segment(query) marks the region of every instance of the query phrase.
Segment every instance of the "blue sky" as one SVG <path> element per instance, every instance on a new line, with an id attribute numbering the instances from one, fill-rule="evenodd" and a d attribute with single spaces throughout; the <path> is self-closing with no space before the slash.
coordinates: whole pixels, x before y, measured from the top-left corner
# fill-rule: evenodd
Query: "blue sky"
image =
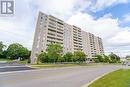
<path id="1" fill-rule="evenodd" d="M 89 11 L 91 12 L 89 13 L 95 17 L 95 19 L 97 19 L 105 15 L 106 14 L 112 13 L 110 14 L 112 14 L 112 18 L 116 18 L 114 19 L 118 18 L 121 22 L 122 21 L 124 20 L 124 15 L 129 14 L 130 14 L 130 3 L 122 3 L 115 5 L 104 9 L 96 12 Z M 127 27 L 125 26 L 130 27 L 130 22 L 126 22 L 124 23 L 120 23 L 120 27 Z"/>
<path id="2" fill-rule="evenodd" d="M 130 0 L 67 0 L 69 1 L 63 0 L 15 0 L 15 13 L 13 17 L 0 17 L 0 41 L 2 41 L 6 44 L 10 44 L 16 42 L 21 44 L 30 49 L 32 48 L 32 46 L 34 34 L 38 12 L 41 11 L 47 14 L 50 14 L 59 18 L 67 22 L 67 23 L 76 25 L 76 26 L 80 27 L 84 30 L 92 33 L 103 38 L 104 48 L 106 53 L 110 52 L 114 52 L 120 54 L 118 55 L 124 56 L 129 54 L 130 55 L 130 8 Z"/>
<path id="3" fill-rule="evenodd" d="M 111 13 L 113 17 L 113 18 L 117 18 L 121 19 L 123 15 L 124 16 L 126 13 L 127 15 L 130 11 L 129 7 L 130 9 L 130 3 L 125 3 L 127 4 L 122 3 L 124 4 L 120 4 L 109 7 L 104 9 L 100 11 L 94 12 L 91 13 L 98 18 L 108 13 Z"/>

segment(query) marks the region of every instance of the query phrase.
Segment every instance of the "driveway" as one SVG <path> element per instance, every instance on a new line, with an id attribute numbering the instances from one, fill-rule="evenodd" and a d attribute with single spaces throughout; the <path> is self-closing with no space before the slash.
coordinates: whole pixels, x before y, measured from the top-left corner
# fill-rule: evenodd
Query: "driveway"
<path id="1" fill-rule="evenodd" d="M 0 87 L 80 87 L 87 83 L 88 83 L 98 77 L 104 74 L 105 73 L 110 72 L 116 70 L 120 68 L 120 66 L 115 66 L 117 65 L 111 66 L 113 65 L 106 66 L 106 65 L 104 66 L 91 66 L 85 67 L 87 66 L 81 67 L 77 67 L 61 68 L 45 69 L 36 70 L 24 71 L 16 72 L 12 73 L 0 74 Z"/>

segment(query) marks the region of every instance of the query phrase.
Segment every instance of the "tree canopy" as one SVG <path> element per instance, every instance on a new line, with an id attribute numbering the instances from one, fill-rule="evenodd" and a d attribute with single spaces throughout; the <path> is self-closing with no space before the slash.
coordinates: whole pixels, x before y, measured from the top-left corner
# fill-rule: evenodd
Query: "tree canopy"
<path id="1" fill-rule="evenodd" d="M 80 51 L 75 51 L 73 57 L 73 61 L 75 62 L 79 62 L 80 63 L 85 61 L 86 60 L 86 56 L 84 52 Z"/>
<path id="2" fill-rule="evenodd" d="M 120 57 L 113 53 L 112 52 L 109 56 L 111 60 L 111 63 L 115 63 L 120 61 Z"/>
<path id="3" fill-rule="evenodd" d="M 73 54 L 71 52 L 67 52 L 63 57 L 64 57 L 66 63 L 67 62 L 72 62 Z"/>
<path id="4" fill-rule="evenodd" d="M 4 47 L 6 47 L 6 44 L 5 46 L 1 40 L 0 43 L 0 55 L 2 55 L 4 50 L 3 51 Z"/>
<path id="5" fill-rule="evenodd" d="M 64 48 L 60 45 L 55 43 L 50 43 L 52 44 L 49 44 L 47 49 L 49 60 L 50 58 L 50 62 L 56 62 L 59 56 L 60 57 L 62 55 L 63 49 L 61 48 Z"/>
<path id="6" fill-rule="evenodd" d="M 25 59 L 29 57 L 30 55 L 30 53 L 27 48 L 23 47 L 22 45 L 17 43 L 12 43 L 14 44 L 9 45 L 7 49 L 7 56 L 12 59 L 16 59 L 20 58 Z"/>
<path id="7" fill-rule="evenodd" d="M 52 43 L 48 45 L 47 52 L 41 52 L 38 56 L 38 61 L 42 62 L 43 63 L 49 63 L 47 62 L 51 63 L 55 63 L 70 62 L 79 62 L 80 63 L 85 61 L 86 60 L 86 56 L 84 52 L 80 51 L 77 51 L 73 53 L 69 52 L 67 52 L 67 53 L 63 55 L 63 50 L 61 45 L 54 43 Z"/>

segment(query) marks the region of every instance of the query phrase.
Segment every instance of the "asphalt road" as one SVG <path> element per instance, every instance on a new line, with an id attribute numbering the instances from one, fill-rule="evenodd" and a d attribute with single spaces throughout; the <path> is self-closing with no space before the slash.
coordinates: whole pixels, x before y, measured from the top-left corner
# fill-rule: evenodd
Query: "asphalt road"
<path id="1" fill-rule="evenodd" d="M 115 66 L 117 65 L 112 66 L 108 66 L 104 65 L 106 66 L 96 66 L 82 67 L 78 67 L 62 68 L 46 69 L 37 70 L 23 71 L 12 73 L 0 74 L 0 87 L 80 87 L 87 83 L 88 83 L 98 77 L 104 74 L 105 73 L 110 72 L 116 70 L 120 68 L 120 66 Z"/>
<path id="2" fill-rule="evenodd" d="M 11 63 L 0 63 L 0 74 L 2 72 L 6 72 L 17 71 L 30 70 L 34 69 L 21 64 Z M 1 87 L 1 86 L 0 85 L 0 87 Z"/>

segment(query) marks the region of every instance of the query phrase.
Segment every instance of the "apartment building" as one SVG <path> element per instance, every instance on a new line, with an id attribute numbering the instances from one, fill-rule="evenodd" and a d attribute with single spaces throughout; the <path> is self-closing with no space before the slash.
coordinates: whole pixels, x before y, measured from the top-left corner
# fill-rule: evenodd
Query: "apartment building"
<path id="1" fill-rule="evenodd" d="M 82 51 L 83 50 L 82 37 L 81 33 L 81 29 L 73 25 L 72 28 L 73 26 L 73 35 L 72 33 L 73 37 L 73 50 L 74 48 L 73 52 L 76 51 L 81 50 Z"/>
<path id="2" fill-rule="evenodd" d="M 93 58 L 95 55 L 100 54 L 104 54 L 103 46 L 102 41 L 102 39 L 98 37 L 95 36 L 95 35 L 88 32 L 82 31 L 82 35 L 83 41 L 82 39 L 83 43 L 83 50 L 88 57 L 89 58 Z"/>
<path id="3" fill-rule="evenodd" d="M 75 51 L 73 49 L 73 42 L 72 44 L 73 40 L 73 27 L 70 25 L 66 23 L 65 22 L 64 31 L 64 45 L 63 50 L 64 48 L 63 53 L 71 52 Z"/>
<path id="4" fill-rule="evenodd" d="M 80 28 L 73 25 L 70 25 L 59 19 L 53 16 L 44 14 L 45 13 L 39 12 L 38 20 L 37 21 L 35 33 L 34 40 L 32 48 L 31 59 L 31 63 L 36 63 L 37 59 L 37 55 L 42 51 L 46 52 L 47 50 L 48 44 L 52 43 L 56 43 L 60 44 L 63 48 L 63 53 L 79 51 L 78 50 L 84 51 L 86 55 L 88 55 L 89 58 L 93 58 L 91 57 L 97 54 L 102 54 L 104 53 L 103 48 L 102 39 L 93 35 L 94 34 L 89 33 L 84 31 Z"/>

